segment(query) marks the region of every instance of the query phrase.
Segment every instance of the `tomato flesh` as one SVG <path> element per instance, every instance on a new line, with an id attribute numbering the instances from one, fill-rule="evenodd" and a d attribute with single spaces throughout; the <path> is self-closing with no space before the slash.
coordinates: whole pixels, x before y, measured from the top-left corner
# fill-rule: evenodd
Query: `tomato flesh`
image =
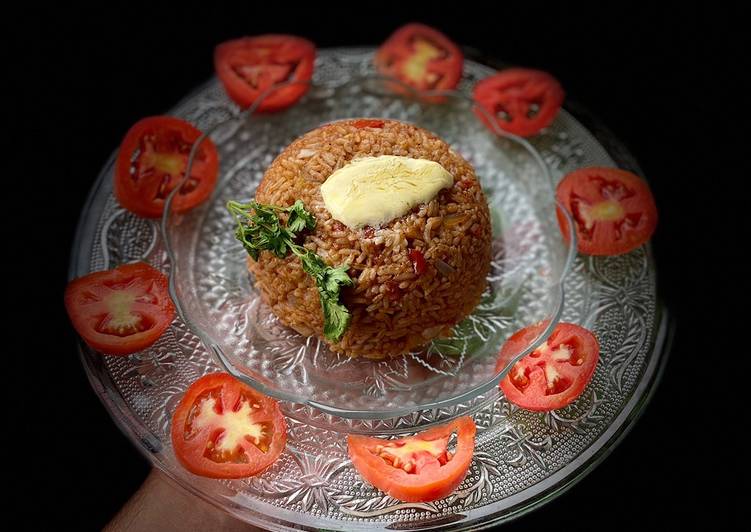
<path id="1" fill-rule="evenodd" d="M 375 448 L 375 453 L 383 459 L 393 467 L 402 469 L 409 474 L 419 474 L 426 469 L 437 464 L 441 467 L 450 461 L 449 454 L 447 450 L 448 436 L 430 441 L 416 439 L 385 443 Z"/>
<path id="2" fill-rule="evenodd" d="M 589 255 L 620 255 L 631 251 L 643 245 L 653 235 L 657 222 L 657 210 L 649 188 L 645 181 L 630 172 L 613 168 L 590 167 L 577 170 L 565 176 L 557 188 L 556 197 L 571 215 L 575 223 L 579 251 Z M 563 235 L 567 238 L 569 233 L 568 222 L 559 210 L 558 219 Z"/>
<path id="3" fill-rule="evenodd" d="M 308 90 L 307 83 L 295 83 L 266 94 L 269 89 L 275 85 L 287 82 L 308 82 L 313 74 L 315 55 L 315 44 L 305 39 L 290 35 L 262 35 L 253 37 L 246 37 L 225 42 L 216 47 L 214 57 L 215 70 L 229 97 L 242 108 L 247 108 L 264 95 L 256 110 L 263 112 L 270 112 L 282 110 L 296 103 Z"/>
<path id="4" fill-rule="evenodd" d="M 371 484 L 394 498 L 407 502 L 427 502 L 445 497 L 457 488 L 466 475 L 472 460 L 476 428 L 473 420 L 466 416 L 406 438 L 391 440 L 354 435 L 348 436 L 348 448 L 350 457 L 356 469 Z M 455 432 L 458 437 L 454 454 L 448 450 L 449 442 Z"/>
<path id="5" fill-rule="evenodd" d="M 115 195 L 122 206 L 140 216 L 154 218 L 162 215 L 167 197 L 184 179 L 192 146 L 201 135 L 200 131 L 185 121 L 169 116 L 143 118 L 132 127 L 121 144 L 116 165 L 114 188 Z M 181 187 L 173 202 L 173 212 L 184 212 L 207 200 L 217 181 L 219 163 L 217 151 L 212 141 L 206 137 L 197 149 L 191 170 L 191 174 Z"/>
<path id="6" fill-rule="evenodd" d="M 447 54 L 443 49 L 424 38 L 418 36 L 412 41 L 413 52 L 404 63 L 403 72 L 404 77 L 412 83 L 419 85 L 426 84 L 429 86 L 435 86 L 440 78 L 439 73 L 429 71 L 429 66 L 431 61 L 444 58 Z"/>
<path id="7" fill-rule="evenodd" d="M 356 128 L 360 129 L 365 128 L 383 128 L 384 124 L 385 124 L 384 120 L 374 119 L 358 119 L 354 121 L 353 120 L 352 125 Z"/>
<path id="8" fill-rule="evenodd" d="M 421 275 L 425 272 L 427 268 L 427 264 L 424 255 L 420 250 L 416 249 L 410 249 L 408 253 L 409 258 L 412 263 L 414 273 L 417 275 Z"/>
<path id="9" fill-rule="evenodd" d="M 74 327 L 88 345 L 101 352 L 116 355 L 124 355 L 139 351 L 154 343 L 173 321 L 175 311 L 167 289 L 168 281 L 162 273 L 145 263 L 126 264 L 113 270 L 93 273 L 74 280 L 66 287 L 65 300 L 66 309 Z"/>
<path id="10" fill-rule="evenodd" d="M 177 457 L 188 470 L 196 474 L 213 478 L 240 478 L 255 475 L 268 467 L 278 458 L 286 443 L 286 424 L 277 403 L 272 399 L 261 394 L 227 374 L 218 373 L 205 376 L 191 385 L 179 405 L 173 417 L 171 435 Z"/>
<path id="11" fill-rule="evenodd" d="M 492 130 L 491 121 L 503 130 L 524 137 L 532 136 L 551 124 L 559 112 L 565 97 L 564 91 L 558 81 L 548 73 L 536 70 L 517 68 L 511 68 L 499 72 L 478 82 L 473 91 L 474 100 L 491 115 L 490 120 L 484 113 L 476 112 L 482 121 Z"/>
<path id="12" fill-rule="evenodd" d="M 591 332 L 575 324 L 559 323 L 545 342 L 531 353 L 516 363 L 499 385 L 509 401 L 525 409 L 536 411 L 547 411 L 562 408 L 575 400 L 582 392 L 594 373 L 599 356 L 599 344 Z M 502 347 L 497 370 L 505 368 L 506 362 L 526 349 L 538 336 L 544 328 L 544 324 L 537 324 L 523 329 L 512 335 Z"/>
<path id="13" fill-rule="evenodd" d="M 461 78 L 463 66 L 463 55 L 457 45 L 436 29 L 420 24 L 408 24 L 396 30 L 378 50 L 375 57 L 376 66 L 382 74 L 399 79 L 404 83 L 422 91 L 439 89 L 448 90 L 456 87 Z"/>

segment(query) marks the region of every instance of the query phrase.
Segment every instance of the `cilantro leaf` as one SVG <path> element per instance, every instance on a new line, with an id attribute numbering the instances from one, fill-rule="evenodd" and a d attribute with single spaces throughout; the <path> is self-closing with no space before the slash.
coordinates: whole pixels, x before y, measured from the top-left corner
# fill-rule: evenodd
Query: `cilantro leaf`
<path id="1" fill-rule="evenodd" d="M 323 282 L 324 289 L 328 292 L 337 294 L 341 286 L 352 286 L 353 282 L 347 273 L 349 266 L 345 264 L 337 268 L 333 268 L 329 267 L 324 273 Z"/>
<path id="2" fill-rule="evenodd" d="M 316 224 L 315 217 L 305 209 L 303 202 L 300 200 L 296 200 L 294 204 L 286 209 L 289 214 L 287 225 L 287 228 L 294 233 L 300 232 L 306 229 L 311 230 L 315 228 Z"/>
<path id="3" fill-rule="evenodd" d="M 336 298 L 329 296 L 324 297 L 319 288 L 319 294 L 324 316 L 324 335 L 332 341 L 338 341 L 346 331 L 349 326 L 351 319 L 351 315 L 346 307 L 342 304 L 338 302 L 338 292 Z"/>
<path id="4" fill-rule="evenodd" d="M 332 341 L 338 341 L 346 331 L 351 321 L 351 315 L 346 307 L 339 300 L 342 286 L 352 286 L 353 282 L 347 273 L 349 266 L 345 264 L 335 267 L 328 266 L 319 255 L 295 243 L 298 233 L 305 230 L 313 230 L 316 225 L 315 217 L 307 210 L 301 200 L 297 200 L 291 207 L 281 207 L 261 204 L 255 201 L 245 204 L 233 201 L 228 202 L 227 207 L 238 224 L 235 234 L 247 252 L 254 260 L 258 260 L 261 251 L 266 250 L 281 258 L 286 257 L 290 251 L 301 260 L 304 271 L 313 277 L 317 287 L 324 318 L 324 335 Z M 283 226 L 278 215 L 281 211 L 288 213 L 287 225 Z"/>
<path id="5" fill-rule="evenodd" d="M 349 326 L 351 315 L 344 305 L 339 302 L 341 286 L 353 286 L 353 281 L 346 273 L 349 267 L 345 264 L 336 268 L 328 266 L 318 255 L 306 249 L 306 253 L 300 256 L 304 270 L 313 277 L 316 283 L 324 316 L 324 335 L 332 341 L 338 341 Z"/>

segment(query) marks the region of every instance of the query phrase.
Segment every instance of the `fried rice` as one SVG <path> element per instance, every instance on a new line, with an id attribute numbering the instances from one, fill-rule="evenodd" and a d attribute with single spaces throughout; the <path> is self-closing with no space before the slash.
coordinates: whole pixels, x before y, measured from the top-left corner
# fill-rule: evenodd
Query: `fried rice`
<path id="1" fill-rule="evenodd" d="M 260 203 L 288 206 L 300 198 L 317 219 L 316 229 L 305 236 L 303 245 L 321 256 L 328 265 L 336 266 L 346 263 L 355 286 L 343 290 L 342 301 L 352 314 L 351 324 L 341 339 L 334 344 L 323 336 L 323 316 L 314 280 L 303 271 L 300 261 L 293 254 L 281 260 L 265 250 L 257 262 L 249 257 L 248 264 L 263 300 L 283 323 L 306 336 L 316 336 L 327 342 L 332 350 L 354 357 L 382 358 L 404 354 L 418 349 L 437 337 L 449 336 L 453 327 L 474 309 L 484 291 L 491 258 L 491 226 L 487 202 L 471 165 L 434 134 L 413 125 L 385 119 L 382 127 L 362 127 L 356 120 L 345 120 L 318 127 L 294 141 L 271 164 L 257 190 L 255 199 Z M 441 190 L 434 199 L 377 228 L 369 227 L 353 230 L 333 219 L 325 207 L 319 187 L 334 172 L 358 157 L 393 155 L 432 160 L 441 164 L 455 179 L 452 187 Z M 419 274 L 408 253 L 416 248 L 425 258 L 426 268 Z"/>

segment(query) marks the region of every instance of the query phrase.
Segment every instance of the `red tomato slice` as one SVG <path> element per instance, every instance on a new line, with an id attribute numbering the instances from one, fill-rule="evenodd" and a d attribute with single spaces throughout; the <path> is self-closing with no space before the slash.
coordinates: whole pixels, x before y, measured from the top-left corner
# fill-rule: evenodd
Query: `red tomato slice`
<path id="1" fill-rule="evenodd" d="M 166 199 L 170 193 L 183 179 L 192 145 L 203 134 L 190 124 L 177 118 L 166 116 L 144 118 L 131 127 L 121 144 L 116 165 L 114 188 L 115 195 L 122 206 L 140 216 L 154 218 L 162 216 Z M 207 138 L 201 142 L 194 159 L 189 178 L 173 201 L 174 212 L 185 212 L 206 200 L 212 192 L 217 180 L 219 161 L 217 151 L 212 141 Z"/>
<path id="2" fill-rule="evenodd" d="M 533 135 L 551 124 L 561 108 L 565 95 L 560 83 L 549 74 L 542 71 L 520 68 L 511 68 L 499 72 L 478 82 L 473 91 L 475 101 L 487 110 L 501 129 L 517 135 L 525 137 Z M 486 116 L 478 111 L 478 115 L 486 125 L 492 129 Z"/>
<path id="3" fill-rule="evenodd" d="M 286 424 L 277 402 L 253 389 L 224 372 L 204 376 L 191 385 L 180 402 L 172 419 L 171 436 L 176 456 L 186 469 L 195 474 L 213 478 L 241 478 L 258 474 L 276 461 L 286 445 Z"/>
<path id="4" fill-rule="evenodd" d="M 629 172 L 614 168 L 590 167 L 580 169 L 567 174 L 557 186 L 556 198 L 574 218 L 579 252 L 589 255 L 619 255 L 632 251 L 647 242 L 654 232 L 657 224 L 657 209 L 648 185 L 643 179 Z M 568 221 L 558 209 L 557 216 L 563 234 L 567 239 L 569 232 Z"/>
<path id="5" fill-rule="evenodd" d="M 445 497 L 455 490 L 465 477 L 472 459 L 475 441 L 476 426 L 472 418 L 465 416 L 444 425 L 432 428 L 413 436 L 396 440 L 390 440 L 354 435 L 348 436 L 348 451 L 353 464 L 362 477 L 378 489 L 399 500 L 407 502 L 426 502 Z M 447 450 L 449 440 L 453 432 L 457 434 L 456 450 L 453 454 Z"/>
<path id="6" fill-rule="evenodd" d="M 591 332 L 577 325 L 568 323 L 559 323 L 545 343 L 514 365 L 506 376 L 500 383 L 500 387 L 509 401 L 527 410 L 544 411 L 559 409 L 573 402 L 582 392 L 594 373 L 599 356 L 599 343 Z M 542 323 L 524 328 L 512 335 L 503 346 L 500 354 L 498 371 L 509 360 L 525 350 L 541 333 L 546 324 Z"/>
<path id="7" fill-rule="evenodd" d="M 312 78 L 316 49 L 313 43 L 305 39 L 290 35 L 269 35 L 246 37 L 222 43 L 215 48 L 214 63 L 216 72 L 230 98 L 243 108 L 249 107 L 273 85 L 293 81 L 307 82 Z M 259 105 L 258 111 L 267 112 L 277 111 L 289 107 L 298 101 L 308 91 L 308 85 L 301 83 L 281 88 L 266 96 Z"/>
<path id="8" fill-rule="evenodd" d="M 376 67 L 383 74 L 397 79 L 419 90 L 454 89 L 460 81 L 463 67 L 463 55 L 458 46 L 441 32 L 423 24 L 412 23 L 399 28 L 383 43 L 376 53 L 375 58 Z"/>
<path id="9" fill-rule="evenodd" d="M 163 274 L 146 263 L 125 264 L 113 270 L 96 272 L 74 280 L 67 286 L 65 294 L 65 306 L 74 327 L 85 342 L 93 348 L 107 354 L 124 355 L 142 350 L 154 343 L 172 322 L 175 312 L 173 304 L 168 293 L 168 280 Z"/>

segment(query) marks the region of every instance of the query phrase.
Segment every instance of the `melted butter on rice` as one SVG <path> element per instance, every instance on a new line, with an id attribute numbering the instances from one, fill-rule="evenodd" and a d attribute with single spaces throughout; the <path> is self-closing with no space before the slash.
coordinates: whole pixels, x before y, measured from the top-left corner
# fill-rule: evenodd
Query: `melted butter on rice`
<path id="1" fill-rule="evenodd" d="M 331 174 L 321 187 L 321 192 L 325 206 L 334 219 L 338 220 L 351 229 L 356 229 L 366 226 L 380 226 L 406 214 L 415 206 L 430 202 L 441 189 L 451 187 L 454 181 L 453 176 L 440 164 L 431 160 L 389 155 L 382 155 L 374 157 L 365 157 L 354 160 Z"/>

